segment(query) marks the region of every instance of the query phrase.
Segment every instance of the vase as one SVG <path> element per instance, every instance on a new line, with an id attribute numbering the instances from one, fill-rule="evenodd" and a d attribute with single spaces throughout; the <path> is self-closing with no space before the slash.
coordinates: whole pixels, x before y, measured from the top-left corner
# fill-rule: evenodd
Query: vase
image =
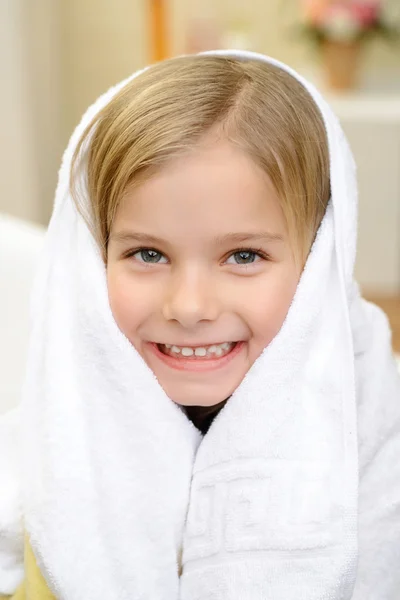
<path id="1" fill-rule="evenodd" d="M 342 42 L 326 40 L 322 45 L 322 60 L 325 78 L 327 84 L 330 89 L 337 91 L 350 91 L 357 87 L 360 66 L 361 44 L 358 42 Z"/>

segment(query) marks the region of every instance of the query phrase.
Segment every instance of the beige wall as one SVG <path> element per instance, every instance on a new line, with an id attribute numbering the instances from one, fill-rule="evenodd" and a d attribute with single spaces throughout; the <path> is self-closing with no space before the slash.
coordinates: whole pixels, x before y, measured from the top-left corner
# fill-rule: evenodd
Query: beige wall
<path id="1" fill-rule="evenodd" d="M 73 129 L 89 104 L 110 86 L 130 74 L 147 61 L 143 2 L 124 0 L 61 0 L 0 0 L 0 74 L 2 82 L 7 81 L 0 96 L 0 123 L 3 143 L 0 152 L 0 211 L 41 223 L 47 223 L 50 216 L 62 153 Z"/>
<path id="2" fill-rule="evenodd" d="M 61 4 L 61 33 L 62 47 L 61 51 L 63 108 L 64 113 L 63 124 L 63 136 L 68 136 L 85 110 L 101 93 L 142 66 L 147 62 L 147 52 L 145 32 L 145 2 L 129 0 L 64 0 Z"/>
<path id="3" fill-rule="evenodd" d="M 7 82 L 0 95 L 0 124 L 2 135 L 0 170 L 0 211 L 33 221 L 46 222 L 50 212 L 61 154 L 60 123 L 60 113 L 58 49 L 58 27 L 55 8 L 57 4 L 52 0 L 35 0 L 35 4 L 27 0 L 1 0 L 0 5 L 0 76 L 2 82 Z"/>
<path id="4" fill-rule="evenodd" d="M 53 0 L 23 0 L 24 8 L 23 37 L 25 44 L 27 71 L 27 77 L 29 88 L 29 103 L 34 141 L 34 151 L 37 180 L 37 193 L 40 204 L 37 214 L 37 220 L 45 224 L 50 217 L 57 179 L 57 175 L 63 151 L 62 129 L 61 125 L 62 117 L 62 111 L 60 87 L 62 76 L 60 61 L 60 48 L 58 3 Z"/>
<path id="5" fill-rule="evenodd" d="M 39 200 L 37 189 L 37 172 L 34 154 L 34 140 L 32 122 L 29 104 L 26 100 L 29 96 L 29 86 L 26 75 L 25 62 L 26 58 L 21 32 L 23 24 L 23 17 L 22 4 L 17 0 L 1 0 L 0 5 L 0 79 L 3 83 L 0 98 L 0 125 L 1 135 L 0 156 L 0 211 L 10 213 L 16 216 L 35 219 L 38 208 Z"/>

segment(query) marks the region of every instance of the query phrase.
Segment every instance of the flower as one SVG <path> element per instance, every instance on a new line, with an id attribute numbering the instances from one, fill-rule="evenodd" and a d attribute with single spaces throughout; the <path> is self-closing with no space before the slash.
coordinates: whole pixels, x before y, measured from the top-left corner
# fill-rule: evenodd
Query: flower
<path id="1" fill-rule="evenodd" d="M 305 20 L 315 24 L 316 25 L 320 23 L 323 20 L 325 11 L 330 4 L 330 0 L 303 0 L 303 13 Z"/>
<path id="2" fill-rule="evenodd" d="M 302 0 L 303 25 L 302 29 L 305 34 L 312 38 L 318 43 L 328 40 L 344 42 L 362 41 L 373 34 L 379 34 L 388 39 L 395 39 L 398 35 L 398 29 L 385 19 L 384 12 L 384 0 Z"/>
<path id="3" fill-rule="evenodd" d="M 368 1 L 360 2 L 355 1 L 350 4 L 351 11 L 355 19 L 359 22 L 362 27 L 367 28 L 371 27 L 378 22 L 380 15 L 382 6 L 380 1 L 373 0 Z"/>
<path id="4" fill-rule="evenodd" d="M 362 22 L 358 19 L 358 15 L 348 6 L 340 4 L 331 4 L 325 12 L 320 24 L 321 29 L 327 38 L 339 41 L 345 41 L 352 40 L 357 37 L 363 26 Z"/>

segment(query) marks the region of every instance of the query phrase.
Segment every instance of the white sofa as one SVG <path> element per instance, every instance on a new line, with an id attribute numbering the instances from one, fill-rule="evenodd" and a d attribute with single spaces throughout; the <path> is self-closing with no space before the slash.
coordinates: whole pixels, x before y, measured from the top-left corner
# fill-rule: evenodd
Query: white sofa
<path id="1" fill-rule="evenodd" d="M 9 410 L 19 404 L 22 382 L 24 378 L 29 334 L 29 314 L 30 294 L 38 260 L 43 244 L 45 232 L 45 228 L 0 213 L 0 414 Z"/>

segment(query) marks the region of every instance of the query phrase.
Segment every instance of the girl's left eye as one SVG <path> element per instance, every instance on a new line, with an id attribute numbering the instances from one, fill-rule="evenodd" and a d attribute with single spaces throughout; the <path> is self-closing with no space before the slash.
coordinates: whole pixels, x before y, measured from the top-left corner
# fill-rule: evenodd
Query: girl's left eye
<path id="1" fill-rule="evenodd" d="M 239 250 L 231 254 L 226 263 L 228 264 L 247 265 L 252 264 L 260 261 L 256 259 L 264 259 L 264 256 L 260 254 L 260 253 L 250 249 L 242 249 L 244 250 Z M 229 262 L 233 257 L 234 262 Z"/>

